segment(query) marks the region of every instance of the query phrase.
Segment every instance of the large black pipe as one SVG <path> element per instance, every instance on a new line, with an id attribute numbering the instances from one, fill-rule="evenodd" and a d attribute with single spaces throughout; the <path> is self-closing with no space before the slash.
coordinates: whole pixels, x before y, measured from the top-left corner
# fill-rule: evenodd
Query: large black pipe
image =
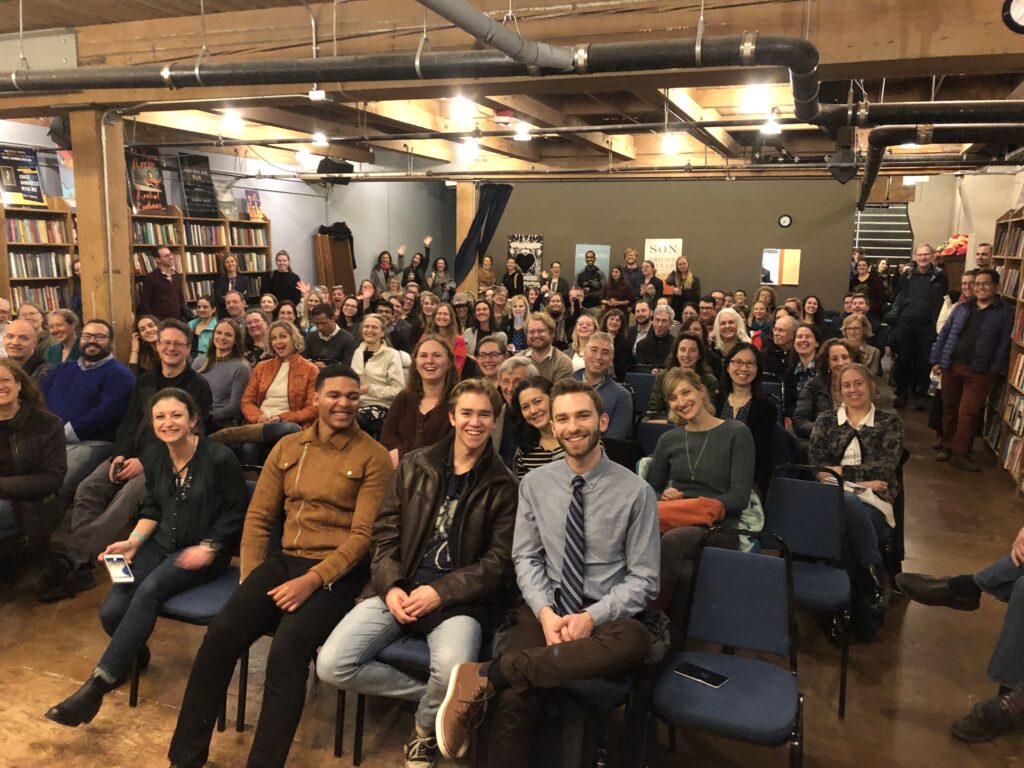
<path id="1" fill-rule="evenodd" d="M 864 210 L 870 192 L 880 170 L 887 148 L 891 146 L 912 143 L 920 144 L 977 142 L 1024 143 L 1024 123 L 1012 124 L 978 124 L 933 126 L 929 125 L 896 125 L 879 127 L 872 130 L 868 138 L 869 149 L 861 184 L 860 195 L 857 206 L 859 210 Z"/>
<path id="2" fill-rule="evenodd" d="M 990 100 L 985 101 L 919 102 L 900 102 L 884 104 L 872 103 L 860 103 L 849 105 L 822 105 L 817 116 L 811 122 L 825 127 L 836 128 L 849 125 L 860 127 L 868 127 L 884 125 L 959 124 L 986 123 L 990 124 L 1024 122 L 1024 100 Z"/>

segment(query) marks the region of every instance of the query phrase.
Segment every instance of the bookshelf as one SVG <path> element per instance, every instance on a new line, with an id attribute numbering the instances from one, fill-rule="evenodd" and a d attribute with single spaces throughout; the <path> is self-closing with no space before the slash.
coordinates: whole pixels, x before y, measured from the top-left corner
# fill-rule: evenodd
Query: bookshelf
<path id="1" fill-rule="evenodd" d="M 45 311 L 68 307 L 71 294 L 72 265 L 76 251 L 76 229 L 72 211 L 63 198 L 46 196 L 46 207 L 0 207 L 0 287 L 11 300 L 14 312 L 24 301 L 38 304 Z"/>
<path id="2" fill-rule="evenodd" d="M 230 246 L 228 252 L 239 260 L 239 271 L 251 278 L 254 286 L 254 294 L 252 303 L 258 304 L 259 298 L 262 291 L 262 279 L 273 267 L 272 259 L 270 221 L 265 218 L 261 220 L 242 219 L 227 221 Z"/>

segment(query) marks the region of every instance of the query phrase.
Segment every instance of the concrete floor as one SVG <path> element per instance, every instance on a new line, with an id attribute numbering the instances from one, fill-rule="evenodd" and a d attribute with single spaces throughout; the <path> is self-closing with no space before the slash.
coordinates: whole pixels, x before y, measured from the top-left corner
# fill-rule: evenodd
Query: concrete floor
<path id="1" fill-rule="evenodd" d="M 806 636 L 800 640 L 800 680 L 806 703 L 806 766 L 819 767 L 991 768 L 1024 765 L 1024 734 L 971 747 L 949 737 L 948 725 L 994 691 L 984 672 L 1003 617 L 1003 606 L 988 597 L 974 615 L 901 603 L 890 615 L 876 645 L 853 648 L 846 722 L 837 720 L 838 653 L 825 642 L 812 619 L 805 617 Z M 72 693 L 91 671 L 106 642 L 96 616 L 105 587 L 48 607 L 35 602 L 26 583 L 19 589 L 0 587 L 0 766 L 99 768 L 167 766 L 166 753 L 190 665 L 202 635 L 202 629 L 160 621 L 151 640 L 153 663 L 142 679 L 139 708 L 128 708 L 127 686 L 109 696 L 92 724 L 71 731 L 42 718 L 47 708 Z M 953 574 L 972 571 L 1005 553 L 1024 520 L 1008 474 L 992 465 L 976 476 L 934 463 L 924 414 L 907 412 L 907 447 L 915 454 L 905 470 L 908 489 L 906 570 Z M 348 753 L 338 762 L 332 756 L 334 691 L 311 684 L 304 716 L 291 751 L 290 765 L 315 767 L 351 764 Z M 699 736 L 683 736 L 675 756 L 661 750 L 663 766 L 785 766 L 785 754 Z M 380 700 L 370 707 L 364 765 L 370 768 L 401 766 L 401 745 L 412 724 L 412 705 Z M 266 640 L 253 647 L 246 732 L 237 734 L 231 714 L 226 733 L 214 735 L 211 765 L 228 768 L 244 765 L 258 713 Z M 350 701 L 345 747 L 351 746 L 354 701 Z M 235 710 L 235 685 L 230 692 L 229 714 Z"/>

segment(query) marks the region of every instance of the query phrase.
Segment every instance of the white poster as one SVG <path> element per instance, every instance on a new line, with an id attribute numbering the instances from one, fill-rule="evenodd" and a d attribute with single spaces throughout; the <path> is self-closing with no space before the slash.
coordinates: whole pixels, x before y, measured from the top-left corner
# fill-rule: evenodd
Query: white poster
<path id="1" fill-rule="evenodd" d="M 646 239 L 643 259 L 653 261 L 656 273 L 663 278 L 674 270 L 676 261 L 680 255 L 683 255 L 683 238 L 670 238 L 668 239 Z"/>
<path id="2" fill-rule="evenodd" d="M 544 239 L 543 235 L 521 234 L 510 234 L 508 236 L 508 258 L 514 258 L 519 267 L 525 275 L 532 275 L 539 274 L 542 269 L 543 245 Z M 502 266 L 500 273 L 496 271 L 497 274 L 504 274 L 505 270 Z"/>

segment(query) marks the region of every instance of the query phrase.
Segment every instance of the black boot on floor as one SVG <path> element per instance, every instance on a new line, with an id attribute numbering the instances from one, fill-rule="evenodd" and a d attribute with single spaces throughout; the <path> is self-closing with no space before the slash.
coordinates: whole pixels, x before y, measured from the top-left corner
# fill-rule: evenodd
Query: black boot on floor
<path id="1" fill-rule="evenodd" d="M 100 709 L 104 695 L 111 690 L 111 685 L 98 676 L 92 676 L 74 694 L 46 712 L 46 718 L 63 725 L 73 727 L 92 721 Z"/>
<path id="2" fill-rule="evenodd" d="M 892 596 L 892 587 L 889 574 L 883 564 L 869 566 L 868 570 L 874 587 L 874 597 L 871 603 L 870 608 L 872 612 L 878 615 L 883 615 L 890 607 Z"/>

